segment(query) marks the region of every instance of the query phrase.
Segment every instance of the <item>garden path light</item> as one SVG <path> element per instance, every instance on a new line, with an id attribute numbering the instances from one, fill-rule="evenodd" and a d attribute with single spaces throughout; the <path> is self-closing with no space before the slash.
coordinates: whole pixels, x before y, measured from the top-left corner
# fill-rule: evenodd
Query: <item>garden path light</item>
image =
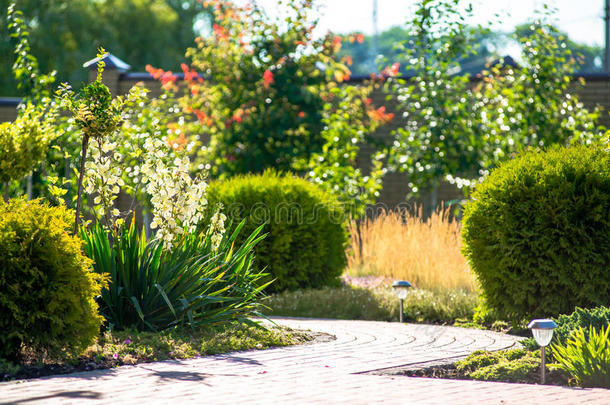
<path id="1" fill-rule="evenodd" d="M 545 384 L 545 347 L 551 342 L 553 335 L 553 330 L 558 326 L 553 320 L 549 319 L 534 319 L 528 324 L 528 328 L 532 330 L 532 333 L 536 341 L 541 348 L 541 384 Z"/>
<path id="2" fill-rule="evenodd" d="M 396 295 L 400 300 L 400 305 L 399 320 L 401 323 L 404 321 L 403 310 L 403 302 L 407 295 L 409 287 L 411 289 L 411 283 L 407 281 L 401 281 L 395 281 L 392 285 L 393 290 Z"/>

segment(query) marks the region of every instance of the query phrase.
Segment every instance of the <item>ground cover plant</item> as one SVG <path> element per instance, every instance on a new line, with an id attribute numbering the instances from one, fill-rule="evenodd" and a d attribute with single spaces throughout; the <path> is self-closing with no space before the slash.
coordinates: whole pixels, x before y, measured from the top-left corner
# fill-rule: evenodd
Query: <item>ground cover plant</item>
<path id="1" fill-rule="evenodd" d="M 345 285 L 338 287 L 327 287 L 320 289 L 305 289 L 274 294 L 264 301 L 264 305 L 269 308 L 264 313 L 275 316 L 295 316 L 321 318 L 371 320 L 374 321 L 397 321 L 399 314 L 399 302 L 387 281 L 369 286 L 362 285 L 362 280 L 349 278 Z M 414 322 L 452 324 L 472 319 L 478 300 L 477 293 L 458 291 L 433 291 L 418 289 L 411 290 L 404 302 L 405 318 L 408 322 Z"/>
<path id="2" fill-rule="evenodd" d="M 90 345 L 77 356 L 70 359 L 47 358 L 25 353 L 25 357 L 19 364 L 0 359 L 0 381 L 27 378 L 32 378 L 50 375 L 117 367 L 123 365 L 132 365 L 146 362 L 195 358 L 217 354 L 255 349 L 259 350 L 275 347 L 306 343 L 315 339 L 310 333 L 285 328 L 248 326 L 240 323 L 230 323 L 213 327 L 185 328 L 170 329 L 160 332 L 141 332 L 134 329 L 107 331 L 101 334 L 94 343 Z"/>
<path id="3" fill-rule="evenodd" d="M 610 155 L 599 147 L 593 146 L 557 147 L 544 152 L 531 151 L 495 169 L 485 181 L 478 186 L 473 195 L 473 199 L 466 204 L 463 223 L 464 252 L 480 283 L 486 303 L 501 315 L 518 321 L 524 318 L 551 316 L 571 312 L 575 306 L 592 307 L 599 305 L 607 305 L 610 285 L 608 269 L 610 262 L 610 220 L 607 214 L 610 210 Z"/>
<path id="4" fill-rule="evenodd" d="M 453 218 L 449 208 L 442 208 L 427 218 L 423 219 L 421 209 L 385 212 L 375 217 L 363 220 L 359 230 L 354 221 L 350 225 L 350 245 L 347 256 L 348 260 L 347 274 L 353 276 L 381 276 L 396 279 L 408 280 L 417 288 L 438 291 L 461 291 L 473 292 L 476 288 L 475 278 L 461 252 L 460 223 Z"/>
<path id="5" fill-rule="evenodd" d="M 513 349 L 499 352 L 477 351 L 463 359 L 451 364 L 412 370 L 400 370 L 394 374 L 415 377 L 422 377 L 452 379 L 468 379 L 475 380 L 535 384 L 540 384 L 540 360 L 539 351 L 530 351 L 522 349 Z M 548 370 L 546 376 L 546 383 L 550 385 L 569 385 L 569 374 L 559 370 Z"/>

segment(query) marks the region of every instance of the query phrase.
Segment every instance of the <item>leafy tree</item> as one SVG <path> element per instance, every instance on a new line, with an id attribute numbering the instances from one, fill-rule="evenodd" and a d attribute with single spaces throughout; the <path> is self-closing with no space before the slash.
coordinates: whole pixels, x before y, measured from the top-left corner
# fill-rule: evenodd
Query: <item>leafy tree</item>
<path id="1" fill-rule="evenodd" d="M 543 11 L 540 19 L 530 25 L 528 31 L 519 31 L 524 35 L 516 38 L 523 50 L 521 66 L 503 69 L 499 66 L 492 67 L 485 75 L 485 79 L 477 89 L 486 109 L 481 122 L 486 131 L 494 135 L 494 153 L 498 159 L 513 155 L 528 146 L 544 148 L 554 144 L 564 144 L 578 142 L 590 143 L 598 134 L 601 128 L 597 128 L 598 111 L 589 112 L 570 90 L 573 74 L 579 64 L 572 52 L 565 44 L 566 39 L 555 27 L 548 23 L 550 11 Z"/>
<path id="2" fill-rule="evenodd" d="M 40 74 L 37 60 L 31 53 L 28 38 L 28 31 L 22 14 L 12 3 L 7 10 L 8 22 L 8 27 L 11 36 L 17 40 L 15 50 L 16 60 L 13 71 L 18 87 L 24 91 L 27 96 L 18 109 L 18 116 L 15 121 L 0 124 L 0 180 L 4 185 L 4 200 L 9 201 L 9 186 L 11 181 L 19 180 L 30 173 L 42 161 L 48 150 L 49 145 L 61 132 L 54 127 L 56 120 L 56 109 L 50 98 L 49 86 L 54 82 L 54 73 L 48 74 Z"/>
<path id="3" fill-rule="evenodd" d="M 458 0 L 420 0 L 414 17 L 408 24 L 407 29 L 414 34 L 402 47 L 405 51 L 404 58 L 419 73 L 409 80 L 389 78 L 389 88 L 395 94 L 404 118 L 404 125 L 394 132 L 395 139 L 389 153 L 389 166 L 395 170 L 405 171 L 408 175 L 411 192 L 415 194 L 421 191 L 432 191 L 431 207 L 436 205 L 436 187 L 447 174 L 469 177 L 477 173 L 478 167 L 487 165 L 486 146 L 488 135 L 476 122 L 481 105 L 470 88 L 468 73 L 454 74 L 461 69 L 458 61 L 473 52 L 472 44 L 475 30 L 465 25 L 464 18 L 472 14 L 471 8 L 461 9 Z"/>
<path id="4" fill-rule="evenodd" d="M 472 185 L 488 174 L 489 169 L 528 146 L 540 147 L 577 141 L 590 142 L 597 132 L 596 126 L 597 112 L 589 112 L 568 89 L 577 62 L 563 43 L 561 35 L 548 22 L 548 11 L 544 12 L 541 20 L 531 27 L 531 35 L 517 38 L 523 49 L 521 67 L 512 67 L 498 64 L 483 73 L 481 84 L 472 90 L 467 73 L 455 74 L 460 69 L 459 60 L 472 51 L 473 31 L 465 25 L 465 19 L 473 12 L 468 8 L 460 12 L 459 0 L 422 0 L 408 29 L 415 34 L 409 46 L 405 46 L 407 59 L 415 62 L 417 74 L 411 81 L 391 80 L 391 87 L 404 113 L 404 126 L 396 130 L 389 161 L 392 168 L 407 172 L 412 194 L 429 189 L 432 193 L 432 206 L 436 205 L 435 190 L 440 181 L 447 180 L 461 187 Z"/>
<path id="5" fill-rule="evenodd" d="M 313 153 L 321 151 L 324 140 L 320 135 L 323 129 L 322 114 L 324 107 L 333 97 L 328 91 L 349 76 L 349 69 L 334 58 L 342 39 L 329 35 L 315 40 L 311 34 L 317 22 L 310 17 L 311 4 L 309 0 L 286 3 L 284 20 L 269 20 L 257 6 L 238 7 L 226 2 L 209 2 L 214 8 L 215 23 L 211 37 L 198 39 L 195 47 L 186 52 L 192 61 L 191 66 L 183 65 L 187 87 L 181 101 L 184 109 L 198 118 L 202 125 L 203 137 L 210 137 L 209 146 L 202 150 L 203 162 L 211 164 L 213 175 L 231 175 L 241 173 L 261 173 L 268 167 L 284 171 L 303 168 Z M 176 87 L 171 73 L 149 68 L 154 77 L 158 77 L 166 88 Z"/>
<path id="6" fill-rule="evenodd" d="M 405 47 L 411 46 L 409 32 L 407 28 L 396 26 L 379 33 L 377 37 L 371 36 L 364 36 L 362 42 L 356 41 L 345 41 L 338 55 L 342 58 L 348 57 L 352 64 L 350 68 L 354 75 L 366 76 L 378 71 L 380 63 L 390 64 L 400 60 L 404 60 Z M 505 42 L 505 37 L 504 33 L 487 30 L 474 30 L 472 34 L 472 48 L 474 52 L 461 55 L 458 61 L 462 70 L 472 74 L 480 72 L 487 62 L 497 57 L 495 53 Z M 407 62 L 398 70 L 402 74 L 416 74 Z M 358 35 L 357 33 L 350 33 L 343 38 L 350 39 Z M 377 49 L 373 48 L 376 41 Z"/>
<path id="7" fill-rule="evenodd" d="M 19 7 L 28 22 L 29 37 L 33 55 L 37 55 L 41 71 L 57 71 L 59 81 L 74 83 L 76 87 L 87 81 L 87 73 L 82 67 L 82 63 L 90 58 L 97 48 L 103 45 L 113 53 L 126 61 L 136 70 L 143 69 L 148 62 L 167 69 L 176 69 L 184 58 L 184 49 L 192 44 L 196 35 L 192 24 L 206 12 L 195 0 L 19 0 Z M 16 87 L 16 81 L 12 78 L 11 70 L 14 60 L 9 32 L 6 28 L 6 14 L 0 12 L 0 38 L 0 95 L 23 95 Z M 0 10 L 7 10 L 11 0 L 0 0 Z"/>
<path id="8" fill-rule="evenodd" d="M 321 152 L 313 154 L 309 163 L 308 177 L 315 183 L 319 184 L 335 195 L 343 205 L 346 212 L 351 218 L 358 219 L 364 216 L 367 205 L 374 204 L 381 188 L 381 182 L 384 172 L 382 165 L 382 161 L 374 156 L 369 172 L 365 173 L 357 164 L 361 145 L 368 141 L 368 135 L 381 124 L 394 118 L 392 113 L 386 114 L 383 107 L 373 110 L 367 97 L 373 89 L 372 85 L 359 87 L 345 86 L 338 86 L 332 89 L 331 93 L 339 100 L 336 106 L 329 104 L 325 107 L 322 121 L 324 128 L 321 134 L 325 142 Z"/>
<path id="9" fill-rule="evenodd" d="M 576 42 L 570 39 L 566 33 L 549 24 L 549 34 L 553 36 L 557 42 L 565 45 L 565 49 L 569 50 L 571 55 L 576 58 L 577 63 L 574 66 L 574 71 L 579 72 L 598 72 L 602 71 L 603 65 L 603 47 L 595 45 L 588 45 Z M 516 38 L 528 38 L 535 34 L 534 32 L 535 28 L 538 24 L 535 21 L 518 25 L 515 29 L 514 34 Z"/>

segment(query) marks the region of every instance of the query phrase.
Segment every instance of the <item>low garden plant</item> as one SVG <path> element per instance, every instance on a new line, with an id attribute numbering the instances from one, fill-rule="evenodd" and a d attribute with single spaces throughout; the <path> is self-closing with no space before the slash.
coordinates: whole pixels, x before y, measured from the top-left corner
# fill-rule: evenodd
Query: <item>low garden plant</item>
<path id="1" fill-rule="evenodd" d="M 501 352 L 493 352 L 479 351 L 470 355 L 465 359 L 456 363 L 456 369 L 466 377 L 474 380 L 516 382 L 530 382 L 536 376 L 539 371 L 541 362 L 539 357 L 536 353 L 521 349 L 515 349 Z"/>
<path id="2" fill-rule="evenodd" d="M 276 316 L 295 316 L 321 318 L 350 319 L 381 321 L 397 321 L 399 314 L 399 302 L 391 288 L 387 286 L 373 288 L 359 287 L 346 285 L 339 287 L 327 287 L 320 289 L 312 289 L 289 291 L 272 295 L 264 301 L 265 306 L 269 307 L 265 314 Z M 456 319 L 471 319 L 478 299 L 476 293 L 460 292 L 444 292 L 415 289 L 410 291 L 404 302 L 405 320 L 413 322 L 453 324 Z"/>
<path id="3" fill-rule="evenodd" d="M 217 354 L 254 349 L 259 350 L 275 347 L 304 343 L 313 340 L 309 333 L 283 328 L 264 328 L 232 322 L 222 325 L 191 328 L 174 328 L 159 332 L 144 332 L 133 329 L 106 331 L 100 335 L 96 341 L 80 353 L 78 357 L 67 359 L 47 358 L 27 355 L 20 363 L 16 363 L 0 359 L 0 381 L 72 372 L 82 370 L 89 370 L 136 364 L 145 362 L 195 358 Z"/>
<path id="4" fill-rule="evenodd" d="M 124 227 L 113 243 L 100 225 L 82 232 L 87 254 L 94 260 L 94 268 L 97 273 L 109 275 L 109 286 L 102 291 L 100 299 L 100 310 L 106 320 L 108 327 L 118 329 L 133 328 L 152 331 L 162 330 L 176 326 L 195 326 L 219 324 L 235 319 L 246 321 L 248 316 L 260 315 L 258 300 L 265 285 L 256 286 L 265 273 L 254 270 L 252 265 L 254 248 L 265 235 L 260 235 L 260 228 L 256 229 L 241 245 L 233 246 L 244 224 L 239 225 L 232 234 L 221 235 L 219 244 L 215 244 L 216 233 L 184 235 L 172 250 L 164 250 L 162 242 L 154 239 L 148 241 L 144 232 L 138 233 L 133 220 L 129 228 Z"/>
<path id="5" fill-rule="evenodd" d="M 599 333 L 610 324 L 610 307 L 599 306 L 591 309 L 577 307 L 571 314 L 563 314 L 554 319 L 558 325 L 554 331 L 553 341 L 559 344 L 565 344 L 572 334 L 579 330 L 583 331 L 585 338 L 588 338 L 591 328 L 595 329 Z"/>
<path id="6" fill-rule="evenodd" d="M 588 387 L 599 387 L 610 388 L 610 324 L 599 331 L 591 324 L 586 334 L 584 329 L 580 327 L 573 333 L 570 336 L 565 344 L 557 343 L 551 346 L 554 358 L 556 362 L 553 366 L 568 373 L 573 378 L 579 386 Z"/>

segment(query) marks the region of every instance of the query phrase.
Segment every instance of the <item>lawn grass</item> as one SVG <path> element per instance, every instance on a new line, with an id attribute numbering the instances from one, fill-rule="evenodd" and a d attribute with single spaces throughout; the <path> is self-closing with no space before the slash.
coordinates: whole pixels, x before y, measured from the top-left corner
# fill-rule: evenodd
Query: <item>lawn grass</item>
<path id="1" fill-rule="evenodd" d="M 390 287 L 382 285 L 370 288 L 350 285 L 335 288 L 329 287 L 312 290 L 300 290 L 275 294 L 262 302 L 268 307 L 266 315 L 343 319 L 384 321 L 397 321 L 399 316 L 399 302 Z M 478 302 L 478 294 L 467 291 L 433 291 L 418 289 L 414 289 L 408 295 L 404 303 L 404 313 L 407 321 L 431 323 L 452 324 L 458 319 L 466 319 L 471 320 Z"/>
<path id="2" fill-rule="evenodd" d="M 0 381 L 49 375 L 116 367 L 122 365 L 132 365 L 145 362 L 195 358 L 209 355 L 254 349 L 258 350 L 302 343 L 312 340 L 311 334 L 295 331 L 285 327 L 256 327 L 234 322 L 224 326 L 193 329 L 172 329 L 159 332 L 140 332 L 133 330 L 106 332 L 77 358 L 49 359 L 39 355 L 35 356 L 24 350 L 25 360 L 22 364 L 14 364 L 0 359 Z"/>
<path id="3" fill-rule="evenodd" d="M 366 276 L 370 275 L 410 281 L 415 286 L 421 289 L 433 291 L 455 291 L 462 290 L 472 292 L 476 290 L 476 280 L 461 252 L 460 224 L 452 219 L 448 207 L 434 213 L 426 220 L 422 219 L 420 208 L 411 213 L 407 211 L 384 213 L 375 218 L 365 220 L 360 226 L 360 235 L 354 222 L 350 225 L 351 243 L 348 253 L 348 263 L 347 274 L 351 276 Z M 361 241 L 362 249 L 358 246 Z"/>

